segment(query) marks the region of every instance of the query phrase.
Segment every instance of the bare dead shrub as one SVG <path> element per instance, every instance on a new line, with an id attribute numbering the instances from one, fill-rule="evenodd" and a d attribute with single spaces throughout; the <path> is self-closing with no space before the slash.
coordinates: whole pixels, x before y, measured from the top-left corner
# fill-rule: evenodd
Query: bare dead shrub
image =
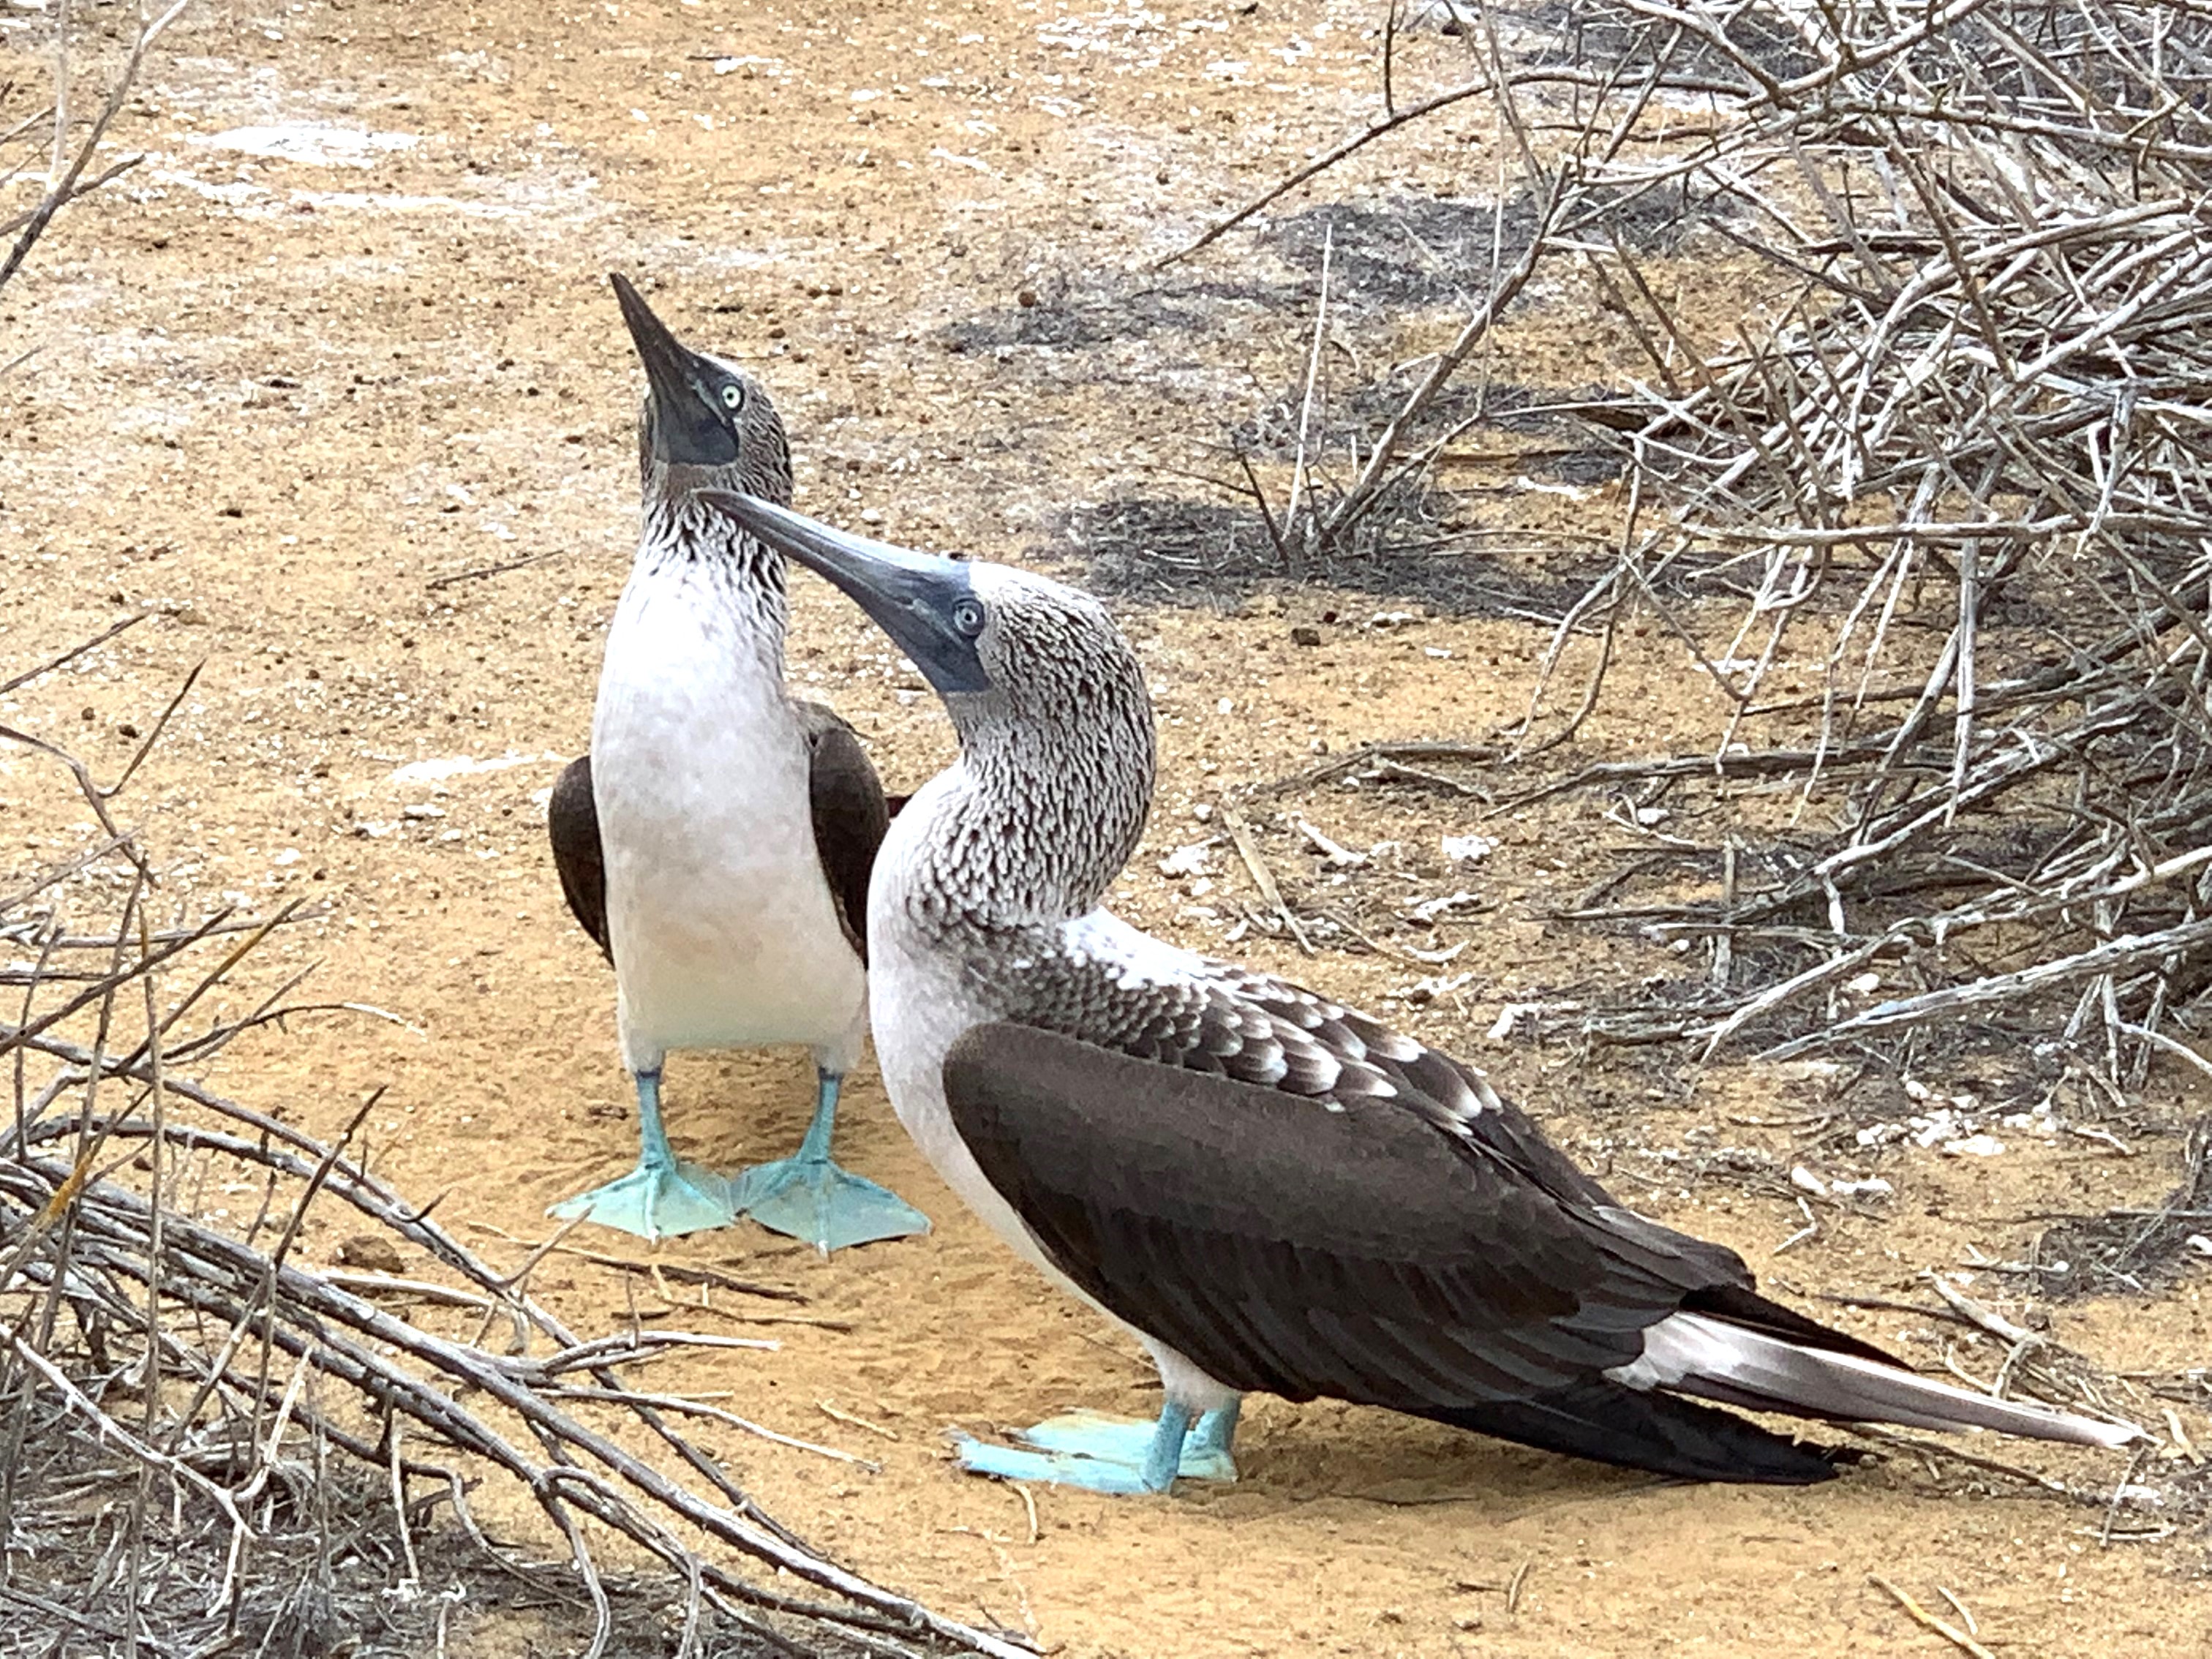
<path id="1" fill-rule="evenodd" d="M 255 979 L 259 946 L 303 914 L 172 915 L 155 860 L 116 817 L 116 798 L 161 732 L 157 725 L 113 785 L 33 732 L 0 725 L 0 739 L 45 757 L 93 820 L 83 841 L 0 896 L 0 1059 L 12 1072 L 13 1115 L 0 1133 L 0 1528 L 9 1547 L 0 1597 L 23 1616 L 0 1621 L 0 1652 L 45 1653 L 86 1639 L 120 1653 L 322 1652 L 371 1632 L 410 1651 L 442 1650 L 447 1623 L 518 1606 L 553 1608 L 557 1632 L 591 1632 L 583 1651 L 884 1654 L 971 1650 L 1012 1659 L 1027 1647 L 945 1619 L 835 1564 L 765 1511 L 678 1422 L 704 1420 L 767 1438 L 785 1455 L 846 1455 L 766 1431 L 723 1407 L 634 1388 L 624 1369 L 675 1346 L 773 1346 L 757 1340 L 638 1328 L 589 1340 L 568 1330 L 529 1295 L 529 1276 L 558 1235 L 501 1273 L 362 1164 L 356 1136 L 376 1096 L 327 1144 L 189 1079 L 240 1035 L 308 1011 L 291 975 L 225 1019 L 204 1012 Z M 544 1523 L 542 1538 L 495 1539 L 471 1512 L 487 1482 L 526 1494 Z M 315 1205 L 351 1212 L 362 1231 L 343 1266 L 304 1260 L 301 1229 Z M 111 639 L 120 629 L 0 684 L 2 696 Z M 714 1275 L 724 1296 L 795 1294 Z M 210 1194 L 250 1193 L 235 1219 Z"/>

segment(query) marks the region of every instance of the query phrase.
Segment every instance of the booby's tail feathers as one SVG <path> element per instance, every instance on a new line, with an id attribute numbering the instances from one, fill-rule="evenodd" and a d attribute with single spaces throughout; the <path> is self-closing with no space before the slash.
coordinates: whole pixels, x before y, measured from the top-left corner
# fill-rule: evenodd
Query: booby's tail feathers
<path id="1" fill-rule="evenodd" d="M 1702 1314 L 1680 1311 L 1647 1328 L 1642 1358 L 1607 1375 L 1633 1389 L 1671 1390 L 1746 1408 L 1846 1422 L 1873 1422 L 1941 1431 L 1980 1426 L 2027 1437 L 2109 1448 L 2123 1447 L 2142 1437 L 2142 1431 L 2039 1405 L 1983 1395 L 1856 1354 L 1814 1347 Z"/>
<path id="2" fill-rule="evenodd" d="M 1422 1413 L 1449 1425 L 1547 1450 L 1644 1470 L 1679 1480 L 1805 1486 L 1833 1478 L 1837 1471 L 1822 1449 L 1781 1436 L 1741 1417 L 1665 1394 L 1645 1392 L 1600 1378 L 1528 1399 Z"/>

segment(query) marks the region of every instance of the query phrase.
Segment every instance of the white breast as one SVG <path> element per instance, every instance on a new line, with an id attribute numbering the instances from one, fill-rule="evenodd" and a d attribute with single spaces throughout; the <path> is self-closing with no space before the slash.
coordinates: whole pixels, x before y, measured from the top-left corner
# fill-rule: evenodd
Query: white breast
<path id="1" fill-rule="evenodd" d="M 874 867 L 870 896 L 870 1002 L 877 1057 L 893 1108 L 918 1147 L 956 1195 L 1012 1249 L 1064 1291 L 1097 1308 L 1098 1304 L 1051 1263 L 1013 1209 L 988 1182 L 954 1127 L 943 1085 L 943 1061 L 953 1042 L 975 1024 L 1000 1017 L 1003 1011 L 984 1002 L 957 963 L 915 927 L 907 902 L 919 872 L 927 865 L 934 817 L 960 787 L 956 773 L 945 773 L 923 787 L 894 822 Z M 1202 965 L 1198 958 L 1139 933 L 1102 909 L 1068 925 L 1064 939 L 1071 953 L 1110 960 L 1124 975 L 1181 975 Z M 1214 1409 L 1237 1397 L 1176 1352 L 1139 1328 L 1127 1326 L 1151 1352 L 1171 1395 L 1196 1412 Z"/>
<path id="2" fill-rule="evenodd" d="M 981 1003 L 954 957 L 936 948 L 912 921 L 908 902 L 928 868 L 937 817 L 955 811 L 962 785 L 956 768 L 926 782 L 893 821 L 872 874 L 869 908 L 871 1024 L 885 1088 L 901 1122 L 940 1177 L 998 1236 L 1073 1294 L 1082 1294 L 1046 1261 L 1028 1231 L 984 1176 L 954 1128 L 944 1092 L 941 1065 L 951 1044 L 971 1026 L 998 1016 L 1000 1011 Z"/>
<path id="3" fill-rule="evenodd" d="M 943 1182 L 1001 1239 L 1059 1288 L 1124 1326 L 1151 1354 L 1170 1396 L 1195 1412 L 1225 1406 L 1237 1395 L 1152 1334 L 1118 1320 L 1053 1264 L 1011 1206 L 989 1182 L 956 1128 L 945 1095 L 945 1056 L 966 1030 L 1003 1013 L 981 1000 L 954 957 L 940 951 L 910 921 L 906 894 L 929 840 L 929 817 L 954 785 L 942 774 L 929 781 L 891 823 L 867 895 L 869 1003 L 883 1084 L 900 1121 Z M 1068 924 L 1067 946 L 1083 955 L 1108 957 L 1126 973 L 1189 971 L 1200 959 L 1135 930 L 1105 910 Z"/>
<path id="4" fill-rule="evenodd" d="M 866 991 L 863 967 L 842 931 L 813 842 L 806 747 L 782 685 L 778 641 L 757 637 L 764 621 L 749 617 L 702 565 L 640 564 L 625 589 L 609 635 L 592 726 L 593 788 L 607 875 L 608 918 L 617 967 L 625 1059 L 648 1066 L 666 1049 L 793 1042 L 815 1046 L 839 1069 L 855 1060 Z"/>

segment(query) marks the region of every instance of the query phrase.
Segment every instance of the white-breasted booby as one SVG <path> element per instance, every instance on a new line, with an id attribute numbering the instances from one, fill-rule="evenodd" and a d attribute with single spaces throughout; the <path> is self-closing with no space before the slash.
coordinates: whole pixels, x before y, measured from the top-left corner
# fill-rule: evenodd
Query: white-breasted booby
<path id="1" fill-rule="evenodd" d="M 684 347 L 619 275 L 611 280 L 649 384 L 641 417 L 641 522 L 638 551 L 607 637 L 588 753 L 563 772 L 548 806 L 553 853 L 571 908 L 616 966 L 619 1045 L 638 1091 L 641 1158 L 632 1174 L 552 1208 L 562 1218 L 583 1217 L 653 1238 L 725 1224 L 741 1213 L 825 1249 L 926 1231 L 926 1218 L 880 1186 L 842 1170 L 829 1157 L 841 1080 L 859 1057 L 866 1024 L 865 908 L 869 873 L 889 817 L 882 786 L 852 729 L 828 708 L 787 695 L 782 659 L 787 609 L 781 556 L 696 501 L 695 490 L 711 484 L 788 501 L 793 475 L 785 431 L 763 387 L 732 365 Z M 796 1155 L 745 1170 L 733 1181 L 674 1157 L 660 1121 L 659 1077 L 670 1049 L 806 1044 L 818 1067 L 818 1103 Z"/>
<path id="2" fill-rule="evenodd" d="M 1228 1447 L 1244 1392 L 1370 1403 L 1557 1451 L 1685 1478 L 1802 1484 L 1832 1474 L 1829 1456 L 1704 1401 L 1797 1416 L 1949 1429 L 1976 1425 L 2072 1443 L 2119 1446 L 2140 1431 L 1923 1379 L 1882 1352 L 1759 1296 L 1740 1256 L 1624 1209 L 1472 1067 L 1310 991 L 1158 941 L 1101 908 L 1102 896 L 1138 843 L 1153 791 L 1154 722 L 1136 657 L 1095 599 L 1006 566 L 946 561 L 842 534 L 769 502 L 714 492 L 708 502 L 854 597 L 939 690 L 960 735 L 960 757 L 909 800 L 881 849 L 870 891 L 872 1014 L 879 1063 L 899 1117 L 952 1188 L 1024 1257 L 1132 1328 L 1159 1365 L 1166 1401 L 1156 1426 L 1123 1425 L 1080 1414 L 1032 1430 L 1030 1449 L 963 1442 L 970 1469 L 1117 1492 L 1163 1490 L 1178 1472 L 1234 1478 Z"/>

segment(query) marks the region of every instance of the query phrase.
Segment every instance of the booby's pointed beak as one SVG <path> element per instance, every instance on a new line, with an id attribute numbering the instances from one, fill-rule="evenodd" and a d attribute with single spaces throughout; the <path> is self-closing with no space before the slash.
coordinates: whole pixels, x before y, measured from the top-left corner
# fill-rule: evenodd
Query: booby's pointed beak
<path id="1" fill-rule="evenodd" d="M 975 592 L 971 566 L 853 535 L 750 495 L 702 489 L 696 498 L 730 518 L 765 544 L 816 572 L 852 598 L 912 660 L 940 694 L 981 692 L 993 684 L 976 651 L 985 612 Z"/>
<path id="2" fill-rule="evenodd" d="M 617 272 L 610 277 L 639 357 L 647 371 L 651 394 L 650 441 L 655 459 L 672 465 L 726 466 L 738 459 L 738 443 L 726 412 L 716 404 L 711 387 L 721 377 L 714 366 L 683 345 L 653 312 L 633 285 Z"/>

